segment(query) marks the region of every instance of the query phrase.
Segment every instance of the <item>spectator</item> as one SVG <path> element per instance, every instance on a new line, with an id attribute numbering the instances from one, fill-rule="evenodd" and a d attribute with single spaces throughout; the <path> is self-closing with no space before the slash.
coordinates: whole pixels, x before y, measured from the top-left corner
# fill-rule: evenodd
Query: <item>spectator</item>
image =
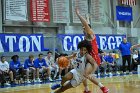
<path id="1" fill-rule="evenodd" d="M 53 71 L 55 71 L 55 73 L 53 79 L 56 79 L 57 74 L 59 69 L 58 68 L 58 64 L 57 66 L 54 62 L 54 58 L 52 56 L 52 52 L 49 51 L 47 54 L 47 56 L 45 58 L 46 61 L 48 66 L 49 66 L 51 72 L 50 73 Z"/>
<path id="2" fill-rule="evenodd" d="M 16 75 L 18 74 L 22 76 L 20 78 L 21 82 L 22 83 L 23 83 L 24 71 L 24 69 L 21 64 L 19 60 L 19 56 L 18 55 L 14 55 L 11 57 L 12 61 L 10 63 L 10 70 L 14 71 L 13 72 L 14 78 L 16 81 Z"/>
<path id="3" fill-rule="evenodd" d="M 11 84 L 12 86 L 13 82 L 13 72 L 9 70 L 9 65 L 7 61 L 5 60 L 5 56 L 1 56 L 0 67 L 0 73 L 1 81 L 0 79 L 2 87 L 4 86 L 4 82 L 5 83 L 8 85 L 10 84 L 6 83 L 6 81 L 5 76 L 8 75 L 10 76 Z"/>
<path id="4" fill-rule="evenodd" d="M 126 65 L 125 67 L 126 63 L 127 60 L 129 72 L 131 73 L 131 45 L 129 42 L 128 43 L 126 38 L 123 38 L 123 40 L 119 46 L 119 49 L 122 55 L 122 59 L 123 71 L 125 75 L 126 71 Z"/>
<path id="5" fill-rule="evenodd" d="M 134 50 L 134 54 L 132 56 L 132 70 L 135 70 L 136 72 L 137 68 L 138 63 L 139 64 L 138 51 L 136 50 Z"/>
<path id="6" fill-rule="evenodd" d="M 107 56 L 105 52 L 100 54 L 101 59 L 101 63 L 100 68 L 103 69 L 103 74 L 106 75 L 107 75 L 106 70 L 107 72 L 107 62 L 105 60 L 106 56 Z"/>
<path id="7" fill-rule="evenodd" d="M 111 73 L 113 70 L 113 68 L 116 74 L 117 70 L 117 66 L 115 62 L 114 63 L 114 59 L 111 52 L 110 52 L 108 56 L 106 56 L 105 61 L 108 62 L 107 65 L 111 76 L 113 74 Z"/>
<path id="8" fill-rule="evenodd" d="M 41 82 L 40 78 L 39 78 L 39 72 L 43 74 L 44 73 L 48 74 L 49 77 L 49 81 L 52 81 L 52 79 L 51 79 L 51 73 L 50 73 L 50 69 L 49 66 L 46 63 L 45 59 L 43 58 L 43 54 L 41 53 L 38 55 L 38 58 L 34 61 L 34 65 L 37 71 L 37 80 L 38 82 Z M 46 75 L 47 76 L 47 75 Z M 46 78 L 47 78 L 47 77 Z"/>
<path id="9" fill-rule="evenodd" d="M 27 79 L 27 83 L 31 83 L 29 80 L 29 73 L 32 72 L 33 74 L 33 80 L 35 83 L 35 74 L 36 70 L 34 66 L 34 56 L 33 55 L 29 55 L 29 58 L 25 60 L 24 64 L 24 68 L 26 72 Z"/>

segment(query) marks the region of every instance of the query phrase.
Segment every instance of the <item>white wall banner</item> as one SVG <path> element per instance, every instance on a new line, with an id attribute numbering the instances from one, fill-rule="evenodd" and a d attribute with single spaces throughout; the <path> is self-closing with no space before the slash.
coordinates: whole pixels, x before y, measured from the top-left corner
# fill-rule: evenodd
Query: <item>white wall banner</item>
<path id="1" fill-rule="evenodd" d="M 29 52 L 40 51 L 44 51 L 44 39 L 43 34 L 27 34 L 29 35 L 25 34 L 0 34 L 0 52 Z"/>
<path id="2" fill-rule="evenodd" d="M 5 20 L 20 21 L 27 21 L 27 0 L 5 0 Z"/>
<path id="3" fill-rule="evenodd" d="M 69 23 L 70 22 L 69 9 L 69 0 L 52 0 L 53 16 L 53 22 L 56 23 Z"/>
<path id="4" fill-rule="evenodd" d="M 102 0 L 91 0 L 91 10 L 90 8 L 91 12 L 90 10 L 91 16 L 90 14 L 91 18 L 91 24 L 96 23 L 102 24 L 106 22 L 107 18 L 106 20 L 105 10 L 104 3 Z"/>

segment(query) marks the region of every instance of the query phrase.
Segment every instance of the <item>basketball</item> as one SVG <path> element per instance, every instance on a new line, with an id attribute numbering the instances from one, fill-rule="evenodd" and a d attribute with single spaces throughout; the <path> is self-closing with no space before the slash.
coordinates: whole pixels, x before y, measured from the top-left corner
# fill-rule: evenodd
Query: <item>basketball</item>
<path id="1" fill-rule="evenodd" d="M 69 60 L 65 57 L 63 56 L 58 58 L 58 63 L 59 67 L 64 68 L 66 68 L 69 64 Z"/>

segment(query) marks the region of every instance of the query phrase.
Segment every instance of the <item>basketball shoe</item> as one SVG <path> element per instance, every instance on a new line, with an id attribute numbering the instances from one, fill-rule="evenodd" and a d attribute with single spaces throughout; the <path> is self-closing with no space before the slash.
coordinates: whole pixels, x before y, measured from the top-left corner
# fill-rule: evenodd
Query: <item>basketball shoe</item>
<path id="1" fill-rule="evenodd" d="M 103 93 L 108 93 L 109 89 L 105 87 L 101 87 L 100 89 L 101 89 Z"/>
<path id="2" fill-rule="evenodd" d="M 56 84 L 50 87 L 52 88 L 50 89 L 54 90 L 62 86 L 60 84 Z"/>

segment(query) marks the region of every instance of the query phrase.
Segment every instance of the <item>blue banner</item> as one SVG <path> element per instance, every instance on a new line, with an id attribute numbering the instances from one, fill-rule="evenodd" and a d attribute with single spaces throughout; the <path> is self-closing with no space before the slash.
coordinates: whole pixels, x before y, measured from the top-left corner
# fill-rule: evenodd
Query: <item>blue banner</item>
<path id="1" fill-rule="evenodd" d="M 0 52 L 28 52 L 33 51 L 31 52 L 36 51 L 43 51 L 44 49 L 44 38 L 42 34 L 31 34 L 27 35 L 23 34 L 0 34 Z"/>
<path id="2" fill-rule="evenodd" d="M 133 20 L 132 11 L 132 7 L 128 7 L 116 6 L 116 16 L 117 20 L 126 21 L 132 21 Z"/>
<path id="3" fill-rule="evenodd" d="M 103 50 L 107 50 L 118 49 L 119 46 L 122 41 L 123 38 L 127 36 L 125 35 L 102 35 L 96 34 L 97 44 L 98 42 L 98 47 Z M 77 46 L 80 41 L 84 40 L 84 35 L 82 34 L 68 35 L 64 34 L 60 34 L 59 33 L 58 38 L 62 38 L 60 39 L 62 42 L 63 50 L 66 51 L 73 51 L 77 50 Z"/>

